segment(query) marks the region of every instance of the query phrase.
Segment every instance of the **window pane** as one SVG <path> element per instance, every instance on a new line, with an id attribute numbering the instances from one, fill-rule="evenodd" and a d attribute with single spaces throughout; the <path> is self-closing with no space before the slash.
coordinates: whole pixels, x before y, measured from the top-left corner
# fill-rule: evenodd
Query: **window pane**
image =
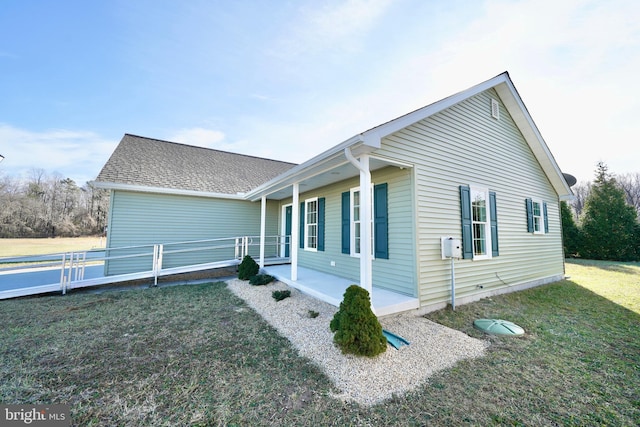
<path id="1" fill-rule="evenodd" d="M 362 233 L 363 229 L 361 227 L 366 226 L 370 227 L 371 246 L 371 253 L 374 254 L 374 222 L 373 218 L 374 214 L 373 200 L 374 202 L 373 191 L 373 187 L 372 185 L 370 201 L 371 205 L 369 212 L 371 217 L 367 220 L 362 218 L 361 205 L 362 202 L 360 189 L 351 189 L 351 217 L 350 238 L 352 243 L 351 247 L 352 251 L 352 255 L 360 255 L 362 246 Z"/>
<path id="2" fill-rule="evenodd" d="M 486 222 L 486 202 L 483 200 L 477 200 L 472 203 L 473 221 L 480 222 Z"/>
<path id="3" fill-rule="evenodd" d="M 317 227 L 314 223 L 314 225 L 308 225 L 307 230 L 307 247 L 309 248 L 313 248 L 313 249 L 317 248 Z"/>
<path id="4" fill-rule="evenodd" d="M 473 240 L 473 246 L 474 256 L 487 255 L 487 231 L 488 227 L 487 196 L 488 196 L 487 192 L 471 189 L 472 226 Z"/>
<path id="5" fill-rule="evenodd" d="M 357 191 L 353 193 L 353 215 L 354 221 L 359 221 L 360 219 L 360 198 L 359 191 Z"/>
<path id="6" fill-rule="evenodd" d="M 317 249 L 317 229 L 318 211 L 317 213 L 318 204 L 317 200 L 311 200 L 306 202 L 306 237 L 306 248 Z"/>
<path id="7" fill-rule="evenodd" d="M 542 233 L 543 228 L 542 203 L 534 201 L 533 201 L 532 205 L 533 209 L 534 231 L 536 233 Z"/>
<path id="8" fill-rule="evenodd" d="M 540 216 L 541 214 L 541 212 L 540 203 L 534 202 L 533 203 L 533 215 L 536 216 Z"/>
<path id="9" fill-rule="evenodd" d="M 473 224 L 474 238 L 473 236 L 474 250 L 474 255 L 486 255 L 486 242 L 485 229 L 486 229 L 484 224 Z"/>
<path id="10" fill-rule="evenodd" d="M 312 201 L 307 203 L 307 222 L 310 223 L 316 223 L 317 221 L 317 201 Z"/>

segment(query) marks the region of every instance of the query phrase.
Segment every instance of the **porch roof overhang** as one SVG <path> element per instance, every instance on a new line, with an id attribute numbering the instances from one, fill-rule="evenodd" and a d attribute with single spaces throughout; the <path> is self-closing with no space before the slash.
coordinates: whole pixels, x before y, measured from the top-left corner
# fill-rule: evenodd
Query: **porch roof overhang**
<path id="1" fill-rule="evenodd" d="M 300 192 L 308 191 L 347 179 L 359 176 L 360 171 L 348 160 L 345 154 L 345 150 L 350 150 L 351 154 L 357 158 L 365 154 L 370 155 L 370 172 L 388 166 L 395 166 L 401 168 L 409 168 L 413 165 L 374 155 L 376 150 L 380 145 L 380 140 L 367 139 L 365 134 L 359 134 L 295 167 L 249 192 L 245 196 L 248 200 L 257 201 L 264 197 L 269 199 L 280 200 L 291 197 L 293 192 L 292 187 L 294 183 L 298 183 Z"/>

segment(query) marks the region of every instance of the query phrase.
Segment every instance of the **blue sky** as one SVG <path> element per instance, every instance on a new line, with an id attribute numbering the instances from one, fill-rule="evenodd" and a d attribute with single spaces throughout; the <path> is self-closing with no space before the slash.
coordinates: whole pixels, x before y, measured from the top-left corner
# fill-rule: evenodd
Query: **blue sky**
<path id="1" fill-rule="evenodd" d="M 507 71 L 561 168 L 583 181 L 592 180 L 596 162 L 605 160 L 613 173 L 640 172 L 640 3 L 636 0 L 586 1 L 571 0 L 467 1 L 386 0 L 318 1 L 113 0 L 97 1 L 63 0 L 1 0 L 0 5 L 0 153 L 6 157 L 0 165 L 0 174 L 27 177 L 33 168 L 59 173 L 82 184 L 96 176 L 125 132 L 129 133 L 298 163 L 302 162 L 358 133 Z"/>

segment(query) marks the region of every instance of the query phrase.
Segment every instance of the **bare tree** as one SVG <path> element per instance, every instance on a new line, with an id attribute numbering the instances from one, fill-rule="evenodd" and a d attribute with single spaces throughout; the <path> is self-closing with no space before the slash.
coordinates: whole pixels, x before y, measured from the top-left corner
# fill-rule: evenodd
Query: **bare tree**
<path id="1" fill-rule="evenodd" d="M 582 214 L 584 207 L 586 201 L 591 191 L 591 182 L 581 182 L 573 187 L 572 188 L 575 198 L 571 204 L 575 213 L 577 219 Z"/>
<path id="2" fill-rule="evenodd" d="M 105 227 L 109 202 L 109 191 L 97 189 L 88 184 L 80 189 L 73 180 L 55 173 L 50 175 L 41 169 L 33 169 L 26 180 L 20 180 L 7 177 L 0 177 L 0 237 L 48 237 L 85 235 L 102 233 Z"/>
<path id="3" fill-rule="evenodd" d="M 640 172 L 630 173 L 623 174 L 616 176 L 618 184 L 624 192 L 627 203 L 635 208 L 640 219 Z"/>

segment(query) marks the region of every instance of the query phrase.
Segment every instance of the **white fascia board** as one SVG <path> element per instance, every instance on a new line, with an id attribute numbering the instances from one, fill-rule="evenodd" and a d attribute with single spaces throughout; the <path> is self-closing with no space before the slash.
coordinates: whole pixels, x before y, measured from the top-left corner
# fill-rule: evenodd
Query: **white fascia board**
<path id="1" fill-rule="evenodd" d="M 290 186 L 295 182 L 300 182 L 301 180 L 310 178 L 327 170 L 322 165 L 342 156 L 345 148 L 365 144 L 361 134 L 358 134 L 307 161 L 292 168 L 280 175 L 252 190 L 246 194 L 246 198 L 253 201 L 259 200 L 263 196 L 280 190 Z M 377 147 L 370 147 L 366 151 Z"/>
<path id="2" fill-rule="evenodd" d="M 397 167 L 401 169 L 409 169 L 414 167 L 414 164 L 389 158 L 388 157 L 374 154 L 369 156 L 371 161 L 372 160 L 378 160 L 387 164 L 388 165 Z"/>
<path id="3" fill-rule="evenodd" d="M 93 181 L 92 184 L 97 188 L 126 191 L 147 193 L 164 194 L 199 197 L 225 199 L 242 200 L 246 200 L 245 193 L 231 194 L 208 192 L 157 187 L 152 187 L 137 185 L 107 182 Z"/>
<path id="4" fill-rule="evenodd" d="M 502 84 L 497 85 L 495 89 L 526 141 L 558 195 L 561 197 L 572 195 L 572 192 L 565 180 L 561 170 L 529 113 L 511 80 L 507 78 Z"/>

